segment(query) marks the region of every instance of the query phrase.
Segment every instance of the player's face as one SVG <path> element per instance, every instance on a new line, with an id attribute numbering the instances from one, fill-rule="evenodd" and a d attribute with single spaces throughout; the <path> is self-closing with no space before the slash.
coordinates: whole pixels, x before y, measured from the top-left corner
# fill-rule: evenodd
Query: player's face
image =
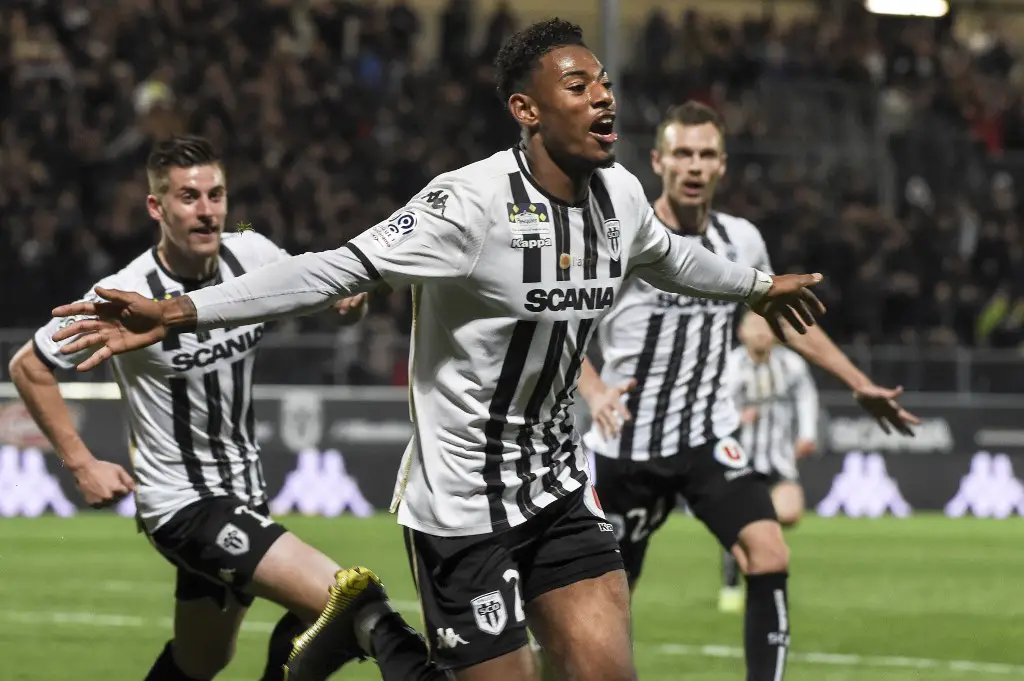
<path id="1" fill-rule="evenodd" d="M 773 346 L 775 339 L 770 327 L 765 319 L 759 315 L 752 313 L 747 313 L 744 318 L 739 331 L 739 337 L 742 343 L 751 351 L 757 353 L 767 352 Z"/>
<path id="2" fill-rule="evenodd" d="M 667 126 L 663 133 L 659 148 L 652 151 L 652 166 L 655 172 L 663 179 L 663 191 L 677 205 L 701 205 L 711 201 L 718 182 L 726 171 L 726 158 L 722 136 L 715 124 L 686 125 L 674 123 Z"/>
<path id="3" fill-rule="evenodd" d="M 535 124 L 542 134 L 545 145 L 556 158 L 575 161 L 588 168 L 610 166 L 614 161 L 614 144 L 618 136 L 614 131 L 615 103 L 607 73 L 596 57 L 589 49 L 579 46 L 567 46 L 551 51 L 542 58 L 535 74 L 531 94 L 537 108 Z"/>
<path id="4" fill-rule="evenodd" d="M 166 192 L 159 196 L 150 195 L 146 201 L 151 216 L 160 222 L 164 238 L 170 241 L 181 253 L 198 257 L 212 256 L 218 252 L 227 210 L 227 194 L 223 169 L 218 165 L 205 165 L 188 168 L 172 168 L 169 173 L 169 184 Z"/>

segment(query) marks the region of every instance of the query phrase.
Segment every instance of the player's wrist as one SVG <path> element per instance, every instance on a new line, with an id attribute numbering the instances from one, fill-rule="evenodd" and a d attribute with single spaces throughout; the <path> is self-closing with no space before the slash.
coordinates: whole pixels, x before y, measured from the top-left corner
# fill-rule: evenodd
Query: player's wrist
<path id="1" fill-rule="evenodd" d="M 161 311 L 161 323 L 166 329 L 175 328 L 184 332 L 190 332 L 195 330 L 198 320 L 196 307 L 191 299 L 186 295 L 160 301 Z"/>
<path id="2" fill-rule="evenodd" d="M 746 299 L 747 304 L 751 306 L 755 305 L 764 299 L 774 286 L 774 277 L 771 275 L 756 269 L 753 269 L 753 281 L 751 290 Z"/>

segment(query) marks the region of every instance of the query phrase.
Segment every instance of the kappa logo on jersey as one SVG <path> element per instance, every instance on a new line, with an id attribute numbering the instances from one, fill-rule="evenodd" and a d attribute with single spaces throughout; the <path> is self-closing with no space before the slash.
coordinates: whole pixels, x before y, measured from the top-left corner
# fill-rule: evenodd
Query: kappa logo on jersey
<path id="1" fill-rule="evenodd" d="M 738 441 L 730 437 L 720 439 L 715 445 L 713 452 L 714 458 L 725 466 L 735 469 L 740 469 L 748 467 L 749 461 L 747 454 Z"/>
<path id="2" fill-rule="evenodd" d="M 559 312 L 569 309 L 582 310 L 600 310 L 613 306 L 615 296 L 613 287 L 573 288 L 566 289 L 554 288 L 549 290 L 541 289 L 533 289 L 526 294 L 525 310 L 532 312 L 540 312 L 544 311 Z"/>
<path id="3" fill-rule="evenodd" d="M 976 453 L 972 459 L 968 474 L 963 477 L 956 495 L 945 507 L 945 514 L 950 517 L 963 517 L 969 513 L 976 517 L 1004 519 L 1011 516 L 1015 513 L 1024 516 L 1024 483 L 1015 476 L 1012 463 L 1005 453 L 992 454 L 985 451 Z"/>
<path id="4" fill-rule="evenodd" d="M 507 209 L 512 234 L 519 236 L 543 236 L 550 233 L 550 220 L 547 206 L 543 203 L 507 203 Z"/>
<path id="5" fill-rule="evenodd" d="M 176 371 L 187 371 L 196 367 L 204 367 L 223 359 L 230 359 L 237 353 L 249 351 L 261 341 L 264 335 L 264 329 L 261 325 L 244 334 L 215 343 L 205 345 L 194 352 L 183 352 L 175 355 L 171 362 Z"/>
<path id="6" fill-rule="evenodd" d="M 885 461 L 879 453 L 866 454 L 854 451 L 846 455 L 840 473 L 835 477 L 828 493 L 817 507 L 818 514 L 824 517 L 833 517 L 843 510 L 848 517 L 880 517 L 888 511 L 899 518 L 911 515 L 912 509 L 903 497 L 896 482 L 887 472 Z"/>
<path id="7" fill-rule="evenodd" d="M 248 534 L 232 523 L 226 523 L 219 532 L 215 540 L 216 545 L 228 553 L 235 556 L 243 555 L 249 551 L 250 545 Z"/>
<path id="8" fill-rule="evenodd" d="M 605 229 L 605 234 L 608 244 L 611 259 L 619 259 L 621 254 L 621 233 L 619 220 L 615 219 L 610 219 L 605 221 L 604 225 Z"/>
<path id="9" fill-rule="evenodd" d="M 48 509 L 52 510 L 56 516 L 67 517 L 75 515 L 77 509 L 66 497 L 58 479 L 47 471 L 44 455 L 38 448 L 29 448 L 22 451 L 10 445 L 0 448 L 0 517 L 38 517 Z"/>
<path id="10" fill-rule="evenodd" d="M 437 628 L 436 633 L 436 647 L 442 650 L 455 648 L 459 645 L 465 645 L 469 643 L 453 630 L 450 626 L 449 628 Z"/>
<path id="11" fill-rule="evenodd" d="M 527 249 L 549 247 L 553 245 L 553 241 L 551 238 L 531 239 L 526 239 L 519 237 L 511 239 L 511 248 L 516 249 Z"/>
<path id="12" fill-rule="evenodd" d="M 390 217 L 386 223 L 380 223 L 371 228 L 371 235 L 374 240 L 385 249 L 390 249 L 398 245 L 414 232 L 419 220 L 413 211 L 402 211 Z"/>
<path id="13" fill-rule="evenodd" d="M 504 629 L 507 623 L 507 611 L 502 594 L 497 590 L 472 599 L 471 604 L 478 628 L 485 633 L 498 636 Z"/>

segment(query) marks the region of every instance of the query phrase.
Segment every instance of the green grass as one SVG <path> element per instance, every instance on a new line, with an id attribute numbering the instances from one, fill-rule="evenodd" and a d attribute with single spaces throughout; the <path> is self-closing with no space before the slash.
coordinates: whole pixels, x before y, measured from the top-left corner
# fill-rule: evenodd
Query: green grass
<path id="1" fill-rule="evenodd" d="M 919 516 L 908 520 L 809 519 L 788 537 L 792 548 L 791 607 L 794 658 L 789 667 L 787 681 L 947 681 L 1024 679 L 1024 523 Z M 0 520 L 0 656 L 4 681 L 140 681 L 168 636 L 173 585 L 172 570 L 135 531 L 132 521 L 90 513 L 67 521 L 55 518 Z M 644 681 L 732 681 L 742 678 L 742 618 L 716 612 L 718 561 L 715 543 L 694 520 L 676 515 L 657 536 L 634 604 L 638 667 Z M 410 622 L 420 624 L 400 534 L 391 517 L 381 516 L 370 520 L 287 517 L 289 529 L 343 563 L 369 565 L 383 577 L 393 598 L 404 605 Z M 262 668 L 268 627 L 278 618 L 278 608 L 260 602 L 248 616 L 253 626 L 244 632 L 236 660 L 221 677 L 227 681 L 254 681 Z M 378 678 L 373 667 L 366 663 L 342 670 L 338 679 L 365 680 Z M 950 665 L 950 661 L 998 663 L 988 667 Z"/>

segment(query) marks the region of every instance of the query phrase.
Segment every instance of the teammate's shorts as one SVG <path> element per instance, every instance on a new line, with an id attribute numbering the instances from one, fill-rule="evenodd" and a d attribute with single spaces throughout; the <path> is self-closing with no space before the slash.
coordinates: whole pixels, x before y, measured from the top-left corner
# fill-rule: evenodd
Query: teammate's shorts
<path id="1" fill-rule="evenodd" d="M 749 458 L 734 438 L 728 437 L 686 450 L 674 456 L 637 462 L 595 455 L 595 483 L 607 518 L 614 526 L 631 587 L 640 576 L 650 535 L 662 526 L 675 506 L 679 494 L 683 497 L 696 517 L 704 523 L 726 550 L 731 549 L 743 528 L 757 520 L 777 520 L 768 485 L 751 467 Z"/>
<path id="2" fill-rule="evenodd" d="M 175 598 L 184 601 L 212 598 L 225 609 L 229 593 L 243 607 L 249 607 L 255 598 L 243 589 L 252 581 L 257 566 L 276 540 L 286 532 L 285 528 L 271 519 L 265 503 L 253 509 L 234 497 L 217 497 L 198 501 L 182 509 L 154 532 L 146 532 L 150 540 L 160 553 L 177 568 Z"/>
<path id="3" fill-rule="evenodd" d="M 548 506 L 527 522 L 499 533 L 461 537 L 439 537 L 405 529 L 407 551 L 422 606 L 431 658 L 442 670 L 460 670 L 512 652 L 529 644 L 523 605 L 548 592 L 624 568 L 611 525 L 604 520 L 590 485 Z"/>

